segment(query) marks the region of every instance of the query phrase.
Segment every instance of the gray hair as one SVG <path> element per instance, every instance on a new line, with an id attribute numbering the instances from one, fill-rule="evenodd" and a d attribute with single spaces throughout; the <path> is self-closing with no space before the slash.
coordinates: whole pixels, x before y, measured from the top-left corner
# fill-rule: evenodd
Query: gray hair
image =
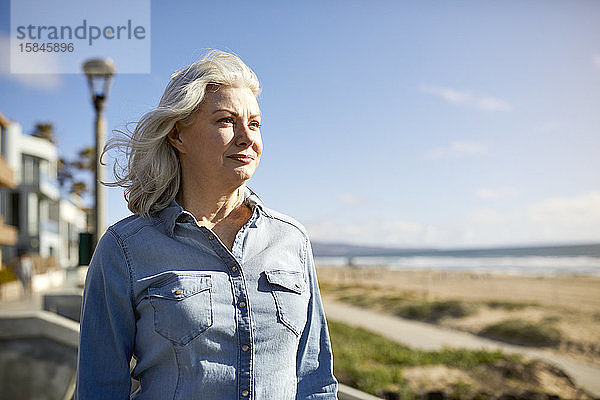
<path id="1" fill-rule="evenodd" d="M 113 187 L 118 186 L 125 188 L 125 196 L 129 210 L 142 216 L 155 214 L 166 207 L 176 196 L 179 190 L 181 180 L 180 163 L 177 151 L 169 142 L 167 136 L 177 122 L 185 126 L 189 124 L 203 99 L 209 85 L 226 86 L 240 86 L 250 88 L 256 97 L 261 91 L 259 80 L 253 71 L 236 55 L 213 49 L 199 60 L 181 69 L 173 74 L 157 107 L 144 115 L 137 124 L 133 132 L 109 139 L 102 154 L 114 149 L 125 153 L 126 164 L 122 165 L 116 160 L 113 169 L 116 181 L 106 184 Z"/>

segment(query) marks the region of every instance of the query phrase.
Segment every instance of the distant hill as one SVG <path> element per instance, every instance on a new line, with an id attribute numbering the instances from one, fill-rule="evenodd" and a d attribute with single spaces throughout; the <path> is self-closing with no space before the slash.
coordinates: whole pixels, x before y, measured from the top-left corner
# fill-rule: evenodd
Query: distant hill
<path id="1" fill-rule="evenodd" d="M 395 256 L 399 257 L 422 256 L 481 257 L 514 257 L 537 256 L 581 256 L 600 257 L 600 243 L 594 244 L 563 245 L 545 246 L 517 247 L 493 248 L 463 249 L 446 249 L 426 248 L 428 249 L 391 248 L 354 245 L 334 243 L 313 242 L 312 244 L 314 255 L 317 257 L 333 256 L 338 257 L 354 257 L 361 256 L 365 257 L 378 256 Z"/>

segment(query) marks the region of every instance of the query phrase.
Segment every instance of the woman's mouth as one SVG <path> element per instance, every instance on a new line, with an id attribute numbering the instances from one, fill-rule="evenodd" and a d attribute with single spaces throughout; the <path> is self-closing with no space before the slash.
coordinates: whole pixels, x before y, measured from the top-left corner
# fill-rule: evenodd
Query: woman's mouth
<path id="1" fill-rule="evenodd" d="M 249 155 L 237 154 L 233 154 L 235 155 L 231 155 L 227 157 L 242 163 L 247 164 L 251 163 L 254 159 L 255 158 Z"/>

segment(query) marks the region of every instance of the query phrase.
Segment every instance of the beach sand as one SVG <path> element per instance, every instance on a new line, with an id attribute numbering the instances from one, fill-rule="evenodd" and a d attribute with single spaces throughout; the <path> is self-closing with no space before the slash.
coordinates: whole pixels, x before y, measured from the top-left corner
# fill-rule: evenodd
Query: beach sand
<path id="1" fill-rule="evenodd" d="M 476 333 L 487 326 L 504 320 L 516 318 L 532 322 L 548 321 L 562 332 L 563 339 L 555 351 L 566 354 L 600 365 L 600 277 L 586 276 L 556 276 L 537 277 L 466 272 L 456 272 L 425 270 L 407 270 L 393 271 L 385 268 L 369 267 L 330 267 L 323 265 L 317 267 L 317 273 L 324 297 L 336 298 L 335 292 L 329 289 L 343 285 L 360 287 L 372 295 L 392 294 L 425 301 L 461 300 L 479 305 L 478 310 L 474 315 L 460 318 L 443 318 L 437 324 Z M 501 307 L 490 307 L 484 304 L 491 301 L 515 303 L 522 303 L 527 306 L 512 310 Z"/>

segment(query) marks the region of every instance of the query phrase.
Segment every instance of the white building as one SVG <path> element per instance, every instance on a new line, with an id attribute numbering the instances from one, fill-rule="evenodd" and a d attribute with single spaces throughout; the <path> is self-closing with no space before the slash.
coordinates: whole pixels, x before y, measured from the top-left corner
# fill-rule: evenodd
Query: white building
<path id="1" fill-rule="evenodd" d="M 24 249 L 33 254 L 38 254 L 43 257 L 54 256 L 61 267 L 75 266 L 78 262 L 78 234 L 86 230 L 86 216 L 79 203 L 79 199 L 73 195 L 62 195 L 57 182 L 57 165 L 58 157 L 56 145 L 45 139 L 23 134 L 20 124 L 10 121 L 4 132 L 2 146 L 4 159 L 13 170 L 17 188 L 9 191 L 3 189 L 2 198 L 2 212 L 7 223 L 16 226 L 18 230 L 18 240 L 11 253 L 6 249 L 6 257 L 15 255 L 17 248 Z"/>
<path id="2" fill-rule="evenodd" d="M 14 189 L 16 185 L 14 178 L 14 172 L 6 162 L 4 158 L 4 150 L 3 146 L 7 127 L 11 122 L 7 120 L 0 113 L 0 188 L 4 188 L 5 190 Z M 5 214 L 1 212 L 3 209 L 4 196 L 0 195 L 0 269 L 2 266 L 2 250 L 4 246 L 14 246 L 17 242 L 17 231 L 15 227 L 5 224 Z"/>

